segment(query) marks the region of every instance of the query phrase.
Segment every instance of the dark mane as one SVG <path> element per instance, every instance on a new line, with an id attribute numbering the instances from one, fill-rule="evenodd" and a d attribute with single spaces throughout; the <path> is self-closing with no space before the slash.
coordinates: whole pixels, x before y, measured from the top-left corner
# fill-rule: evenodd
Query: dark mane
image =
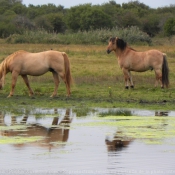
<path id="1" fill-rule="evenodd" d="M 127 43 L 122 39 L 117 38 L 116 44 L 118 48 L 121 48 L 119 49 L 123 50 L 127 47 Z"/>
<path id="2" fill-rule="evenodd" d="M 127 47 L 132 50 L 135 51 L 136 51 L 136 50 L 129 46 L 128 45 L 123 39 L 120 39 L 118 38 L 116 43 L 118 48 L 120 48 L 122 51 Z"/>

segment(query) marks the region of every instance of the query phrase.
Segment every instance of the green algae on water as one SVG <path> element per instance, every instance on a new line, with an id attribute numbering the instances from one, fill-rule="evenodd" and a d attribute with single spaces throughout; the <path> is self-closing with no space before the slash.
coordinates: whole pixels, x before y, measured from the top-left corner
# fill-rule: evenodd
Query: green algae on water
<path id="1" fill-rule="evenodd" d="M 18 136 L 12 137 L 3 136 L 1 137 L 0 138 L 0 144 L 23 144 L 30 143 L 42 140 L 44 138 L 39 136 L 25 137 Z"/>

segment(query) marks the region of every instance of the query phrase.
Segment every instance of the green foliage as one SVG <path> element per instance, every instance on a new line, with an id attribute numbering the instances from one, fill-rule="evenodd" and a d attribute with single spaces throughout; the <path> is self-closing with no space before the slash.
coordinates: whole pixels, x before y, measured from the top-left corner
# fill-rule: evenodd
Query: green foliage
<path id="1" fill-rule="evenodd" d="M 117 22 L 118 26 L 126 28 L 126 27 L 135 26 L 140 26 L 140 23 L 138 17 L 133 13 L 135 12 L 130 11 L 126 11 L 122 13 L 118 16 L 118 18 Z"/>
<path id="2" fill-rule="evenodd" d="M 14 5 L 13 4 L 12 10 L 17 14 L 22 15 L 20 14 L 25 14 L 27 11 L 27 7 L 19 3 L 18 3 Z"/>
<path id="3" fill-rule="evenodd" d="M 171 18 L 167 20 L 164 26 L 164 32 L 166 36 L 170 36 L 175 34 L 175 18 Z"/>
<path id="4" fill-rule="evenodd" d="M 160 19 L 159 15 L 156 15 L 150 14 L 146 16 L 142 19 L 142 30 L 148 34 L 153 37 L 154 36 L 159 33 L 160 29 L 159 24 L 160 20 L 159 17 Z"/>
<path id="5" fill-rule="evenodd" d="M 53 32 L 57 33 L 60 32 L 60 33 L 64 32 L 65 28 L 65 24 L 66 25 L 63 20 L 63 15 L 58 13 L 50 13 L 50 14 L 46 16 L 46 17 L 51 24 L 53 28 Z"/>
<path id="6" fill-rule="evenodd" d="M 68 44 L 100 44 L 107 43 L 109 38 L 112 36 L 117 36 L 122 38 L 126 41 L 130 43 L 137 43 L 144 42 L 150 44 L 151 42 L 151 38 L 145 33 L 141 31 L 140 31 L 138 27 L 130 26 L 132 27 L 124 28 L 126 29 L 121 28 L 105 29 L 100 29 L 85 31 L 80 31 L 72 33 L 69 32 L 64 34 L 57 33 L 59 34 L 54 33 L 50 33 L 43 30 L 31 31 L 27 31 L 20 35 L 11 35 L 11 36 L 7 38 L 7 42 L 10 43 L 47 43 Z"/>
<path id="7" fill-rule="evenodd" d="M 84 13 L 82 13 L 80 21 L 80 29 L 83 30 L 87 30 L 87 31 L 91 29 L 97 29 L 104 28 L 104 26 L 107 28 L 111 28 L 112 26 L 112 22 L 109 15 L 105 14 L 101 9 L 96 8 L 92 8 Z"/>
<path id="8" fill-rule="evenodd" d="M 93 6 L 90 4 L 85 4 L 87 5 L 82 5 L 74 7 L 73 7 L 69 10 L 67 14 L 66 21 L 68 28 L 73 30 L 74 31 L 79 31 L 77 30 L 85 31 L 85 30 L 87 31 L 91 29 L 98 29 L 106 27 L 107 28 L 111 28 L 112 26 L 112 21 L 109 15 L 103 12 L 101 8 L 97 6 Z"/>
<path id="9" fill-rule="evenodd" d="M 9 37 L 10 35 L 22 33 L 27 30 L 38 30 L 42 29 L 48 32 L 52 32 L 57 33 L 61 35 L 68 34 L 68 30 L 72 35 L 71 31 L 76 33 L 80 31 L 85 33 L 94 30 L 103 30 L 117 28 L 131 28 L 131 26 L 135 26 L 141 30 L 149 35 L 150 37 L 159 36 L 163 33 L 168 36 L 174 35 L 174 30 L 173 23 L 167 21 L 171 18 L 174 18 L 175 12 L 175 6 L 173 5 L 166 7 L 155 9 L 153 9 L 143 3 L 141 3 L 138 1 L 131 1 L 127 3 L 124 3 L 121 5 L 112 0 L 108 2 L 101 5 L 84 4 L 72 7 L 70 9 L 66 9 L 60 5 L 57 6 L 51 3 L 43 5 L 39 5 L 35 6 L 31 4 L 27 7 L 22 4 L 22 0 L 0 0 L 0 21 L 5 23 L 1 26 L 1 30 L 0 37 Z M 6 33 L 3 28 L 7 28 L 10 26 L 13 26 L 17 29 L 8 30 Z M 83 39 L 82 43 L 90 43 L 84 40 Z M 83 36 L 79 38 L 84 38 L 85 34 Z"/>
<path id="10" fill-rule="evenodd" d="M 7 38 L 7 42 L 10 43 L 60 43 L 60 40 L 55 33 L 49 33 L 43 30 L 31 31 L 33 30 L 28 30 L 23 33 L 24 34 L 19 35 L 19 34 L 12 35 Z"/>
<path id="11" fill-rule="evenodd" d="M 80 22 L 81 18 L 81 14 L 86 13 L 84 12 L 88 11 L 86 10 L 91 8 L 91 5 L 89 4 L 85 4 L 87 5 L 83 5 L 72 7 L 71 7 L 67 14 L 65 18 L 68 28 L 74 31 L 76 31 L 80 29 L 81 27 Z"/>
<path id="12" fill-rule="evenodd" d="M 36 28 L 41 29 L 45 29 L 47 32 L 52 31 L 53 31 L 53 26 L 49 20 L 48 20 L 46 15 L 41 16 L 37 17 L 36 17 L 34 21 L 36 25 Z"/>
<path id="13" fill-rule="evenodd" d="M 17 33 L 18 32 L 16 27 L 12 24 L 7 24 L 3 22 L 0 22 L 0 37 L 2 38 L 6 38 L 7 37 L 12 33 Z"/>
<path id="14" fill-rule="evenodd" d="M 132 44 L 134 43 L 145 42 L 149 44 L 151 44 L 151 39 L 148 34 L 145 33 L 141 31 L 138 27 L 134 26 L 129 27 L 131 28 L 126 28 L 122 30 L 120 30 L 118 36 L 122 38 L 128 42 Z"/>

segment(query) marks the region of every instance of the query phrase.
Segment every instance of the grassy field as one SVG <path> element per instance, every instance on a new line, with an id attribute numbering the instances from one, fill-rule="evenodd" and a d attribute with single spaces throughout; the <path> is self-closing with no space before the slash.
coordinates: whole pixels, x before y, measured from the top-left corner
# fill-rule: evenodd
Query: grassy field
<path id="1" fill-rule="evenodd" d="M 109 107 L 140 108 L 144 108 L 166 110 L 173 110 L 175 103 L 175 47 L 170 45 L 166 46 L 165 45 L 159 46 L 131 46 L 138 51 L 142 51 L 150 49 L 157 49 L 167 54 L 170 72 L 170 87 L 167 89 L 162 89 L 159 87 L 155 88 L 154 86 L 155 78 L 154 71 L 150 71 L 139 73 L 132 72 L 135 88 L 133 89 L 125 90 L 124 85 L 124 80 L 122 72 L 118 64 L 117 59 L 113 53 L 108 55 L 106 52 L 106 45 L 102 46 L 88 45 L 73 45 L 39 44 L 8 44 L 0 43 L 0 62 L 10 54 L 18 50 L 25 50 L 31 52 L 38 52 L 52 49 L 66 52 L 68 54 L 71 64 L 72 75 L 74 79 L 74 84 L 72 87 L 72 94 L 70 98 L 66 98 L 66 90 L 63 82 L 60 84 L 58 92 L 58 97 L 50 98 L 54 88 L 52 74 L 49 72 L 41 77 L 29 77 L 31 85 L 35 93 L 34 97 L 28 97 L 28 91 L 21 77 L 19 76 L 14 96 L 10 98 L 6 98 L 10 92 L 11 74 L 7 74 L 6 81 L 4 89 L 0 91 L 0 104 L 1 108 L 9 108 L 15 106 L 27 106 L 50 107 L 71 107 L 76 106 L 80 107 L 84 106 L 93 107 Z"/>

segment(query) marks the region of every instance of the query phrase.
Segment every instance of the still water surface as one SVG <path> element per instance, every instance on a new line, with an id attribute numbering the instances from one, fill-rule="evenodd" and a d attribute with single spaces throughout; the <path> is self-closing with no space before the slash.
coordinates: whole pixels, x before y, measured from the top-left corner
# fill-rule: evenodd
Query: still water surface
<path id="1" fill-rule="evenodd" d="M 66 175 L 70 174 L 77 175 L 107 175 L 112 174 L 125 175 L 135 174 L 139 175 L 142 174 L 146 175 L 153 174 L 175 174 L 175 138 L 174 131 L 168 127 L 175 127 L 175 111 L 154 111 L 131 109 L 124 110 L 118 109 L 98 109 L 34 109 L 30 111 L 22 110 L 19 115 L 12 111 L 0 112 L 0 174 L 37 174 L 55 174 Z M 133 127 L 124 134 L 120 134 L 130 127 L 126 122 L 130 122 L 139 120 L 148 117 L 137 128 Z M 154 135 L 155 130 L 167 136 L 165 137 Z M 144 128 L 146 128 L 145 136 L 139 133 Z M 109 116 L 114 116 L 117 118 L 107 119 L 103 119 Z M 121 115 L 131 117 L 131 118 L 121 118 Z M 147 132 L 150 128 L 153 133 Z M 132 135 L 134 132 L 138 132 L 137 135 Z M 145 126 L 146 121 L 151 121 Z M 123 124 L 118 126 L 122 120 Z M 132 118 L 137 116 L 140 118 Z M 169 131 L 169 135 L 165 134 Z M 152 118 L 156 120 L 155 123 Z"/>

